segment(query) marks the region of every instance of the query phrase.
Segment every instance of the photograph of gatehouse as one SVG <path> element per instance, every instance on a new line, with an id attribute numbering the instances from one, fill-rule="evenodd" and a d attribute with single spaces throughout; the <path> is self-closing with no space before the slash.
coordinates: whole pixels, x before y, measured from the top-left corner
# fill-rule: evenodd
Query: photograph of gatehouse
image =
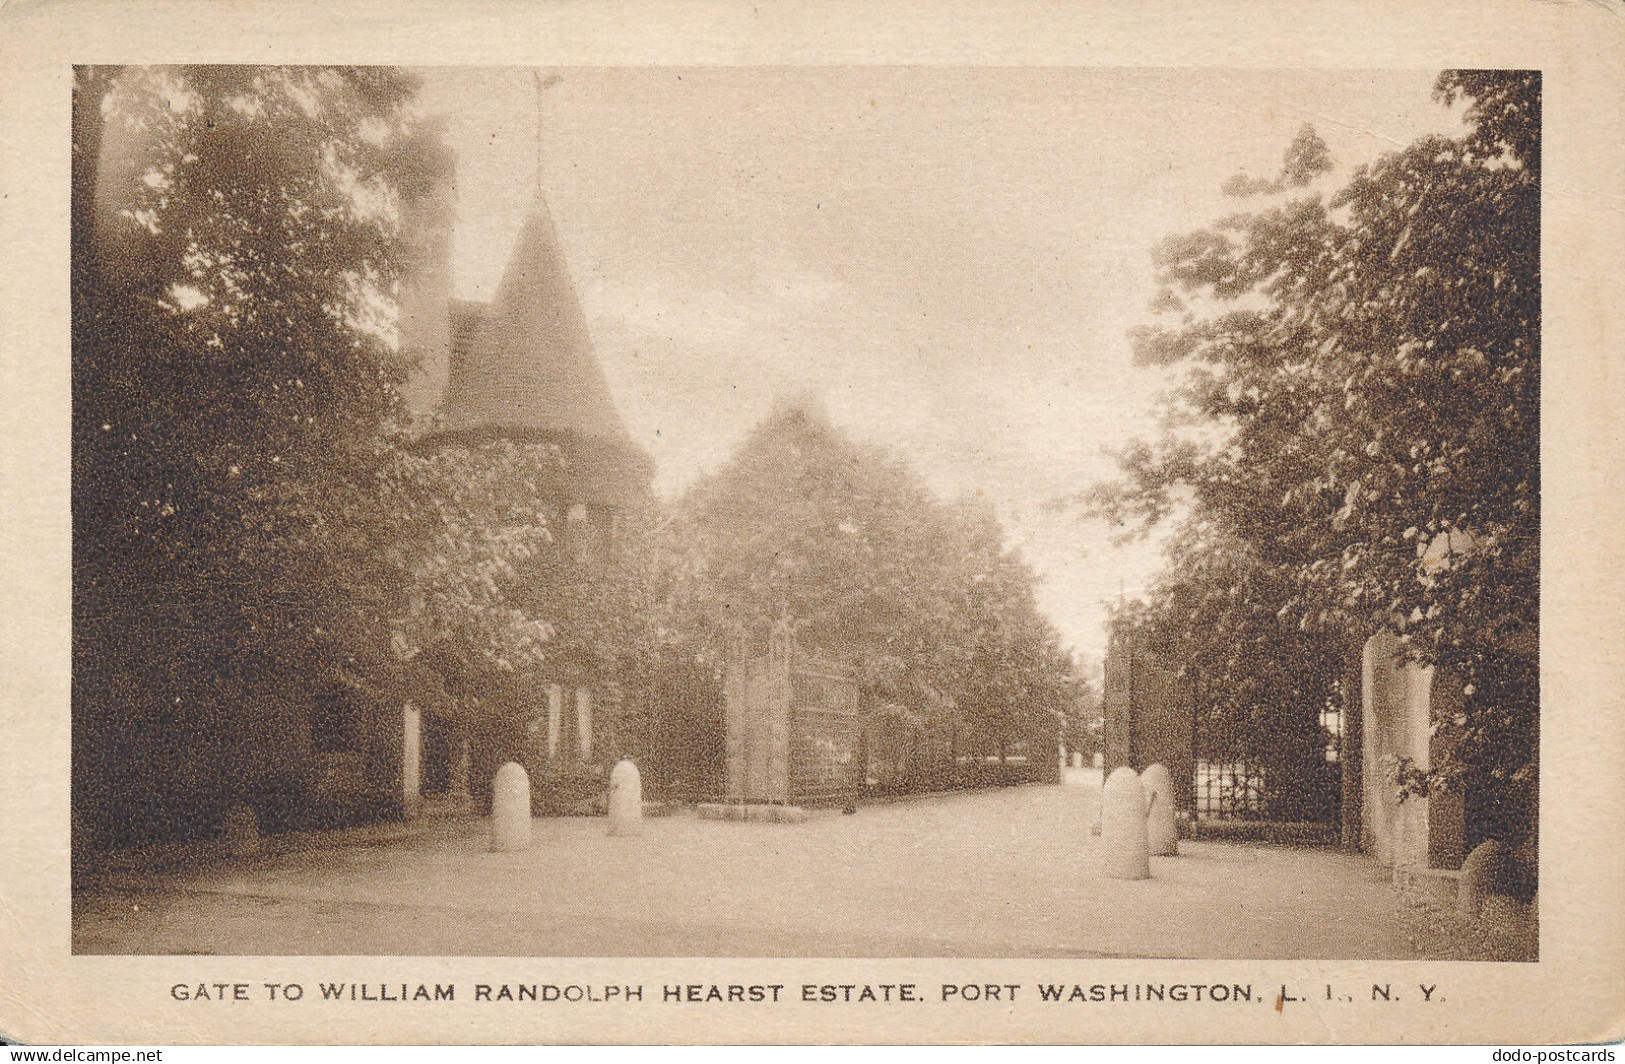
<path id="1" fill-rule="evenodd" d="M 1539 953 L 1539 75 L 1521 71 L 1211 72 L 1064 69 L 200 67 L 77 67 L 73 111 L 73 940 L 76 953 L 610 956 L 957 956 L 1535 960 Z"/>

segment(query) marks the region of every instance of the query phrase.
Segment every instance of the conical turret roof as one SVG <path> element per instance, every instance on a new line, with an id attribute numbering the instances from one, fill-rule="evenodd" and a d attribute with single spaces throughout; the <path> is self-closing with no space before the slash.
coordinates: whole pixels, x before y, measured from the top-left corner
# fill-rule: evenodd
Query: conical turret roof
<path id="1" fill-rule="evenodd" d="M 524 225 L 494 301 L 472 319 L 466 341 L 454 355 L 442 410 L 442 432 L 502 431 L 542 435 L 572 435 L 582 440 L 624 448 L 633 447 L 611 396 L 605 375 L 591 343 L 584 316 L 567 270 L 554 225 L 540 196 Z"/>

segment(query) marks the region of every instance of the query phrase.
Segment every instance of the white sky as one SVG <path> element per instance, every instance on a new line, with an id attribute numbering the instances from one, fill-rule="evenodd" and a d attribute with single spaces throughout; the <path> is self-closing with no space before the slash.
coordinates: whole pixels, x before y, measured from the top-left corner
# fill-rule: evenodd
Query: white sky
<path id="1" fill-rule="evenodd" d="M 721 462 L 781 394 L 816 392 L 840 427 L 903 454 L 944 496 L 982 491 L 998 505 L 1013 539 L 1044 579 L 1039 600 L 1072 645 L 1097 660 L 1104 647 L 1104 602 L 1140 589 L 1159 562 L 1153 545 L 1113 549 L 1106 531 L 1042 509 L 1045 500 L 1076 491 L 1115 470 L 1103 452 L 1150 426 L 1158 375 L 1131 365 L 1125 330 L 1148 319 L 1151 244 L 1246 206 L 1216 191 L 1237 170 L 1271 177 L 1299 125 L 1313 123 L 1340 166 L 1332 180 L 1427 131 L 1456 131 L 1460 118 L 1430 101 L 1433 72 L 1253 72 L 843 67 L 561 69 L 545 100 L 544 187 L 591 331 L 627 427 L 657 462 L 656 490 L 670 494 Z M 530 70 L 441 68 L 427 72 L 424 105 L 448 118 L 447 138 L 458 155 L 458 219 L 453 268 L 459 298 L 490 299 L 534 191 L 536 105 Z"/>

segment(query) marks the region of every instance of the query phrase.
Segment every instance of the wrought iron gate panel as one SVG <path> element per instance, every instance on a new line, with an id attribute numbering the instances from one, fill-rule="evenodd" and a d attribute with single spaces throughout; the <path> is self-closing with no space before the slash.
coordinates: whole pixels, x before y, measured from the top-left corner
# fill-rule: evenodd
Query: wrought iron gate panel
<path id="1" fill-rule="evenodd" d="M 1267 814 L 1265 777 L 1261 768 L 1244 760 L 1217 760 L 1197 759 L 1195 763 L 1195 814 L 1198 819 L 1233 820 L 1264 820 Z"/>

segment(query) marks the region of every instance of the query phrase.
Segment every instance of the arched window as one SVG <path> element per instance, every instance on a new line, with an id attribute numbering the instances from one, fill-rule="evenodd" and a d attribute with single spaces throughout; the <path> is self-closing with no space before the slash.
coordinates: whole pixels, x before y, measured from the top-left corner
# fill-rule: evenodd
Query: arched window
<path id="1" fill-rule="evenodd" d="M 585 761 L 591 759 L 593 738 L 593 709 L 591 691 L 589 687 L 581 687 L 576 690 L 576 729 L 580 758 Z"/>

